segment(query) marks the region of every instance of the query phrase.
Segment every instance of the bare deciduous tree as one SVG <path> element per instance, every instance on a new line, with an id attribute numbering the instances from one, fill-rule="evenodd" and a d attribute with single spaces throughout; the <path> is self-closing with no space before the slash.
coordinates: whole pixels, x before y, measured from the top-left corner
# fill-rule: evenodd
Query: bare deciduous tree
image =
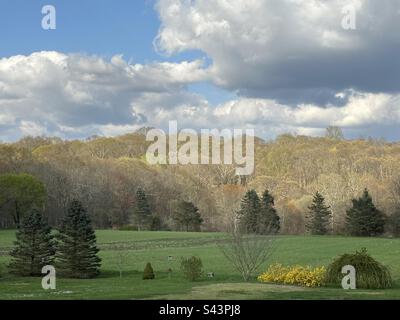
<path id="1" fill-rule="evenodd" d="M 241 275 L 245 281 L 248 281 L 259 269 L 262 266 L 267 262 L 276 247 L 275 235 L 262 235 L 244 234 L 238 230 L 231 231 L 229 240 L 225 243 L 219 244 L 220 249 L 226 258 Z"/>

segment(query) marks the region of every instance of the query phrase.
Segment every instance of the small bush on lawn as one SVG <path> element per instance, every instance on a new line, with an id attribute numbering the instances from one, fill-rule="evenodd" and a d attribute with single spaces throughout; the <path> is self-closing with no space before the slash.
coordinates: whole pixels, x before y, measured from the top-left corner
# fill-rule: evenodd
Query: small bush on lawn
<path id="1" fill-rule="evenodd" d="M 344 254 L 338 257 L 328 266 L 326 279 L 327 283 L 338 285 L 340 286 L 344 276 L 341 272 L 343 266 L 350 265 L 354 267 L 356 271 L 356 288 L 373 289 L 380 289 L 392 287 L 392 280 L 390 272 L 387 267 L 386 267 L 371 257 L 364 247 L 362 250 L 353 254 Z"/>
<path id="2" fill-rule="evenodd" d="M 315 287 L 322 286 L 324 283 L 325 275 L 326 271 L 325 267 L 317 267 L 313 268 L 309 266 L 305 266 L 307 267 L 297 265 L 295 266 L 284 266 L 280 264 L 274 264 L 269 267 L 267 271 L 259 276 L 258 279 L 261 282 L 272 282 L 286 284 L 303 286 L 310 287 Z"/>
<path id="3" fill-rule="evenodd" d="M 143 280 L 154 279 L 155 277 L 154 271 L 150 263 L 147 263 L 144 270 L 143 275 Z"/>
<path id="4" fill-rule="evenodd" d="M 195 281 L 199 279 L 202 275 L 203 271 L 202 270 L 202 262 L 200 258 L 193 256 L 189 258 L 181 258 L 181 269 L 184 274 L 185 277 L 190 281 Z"/>

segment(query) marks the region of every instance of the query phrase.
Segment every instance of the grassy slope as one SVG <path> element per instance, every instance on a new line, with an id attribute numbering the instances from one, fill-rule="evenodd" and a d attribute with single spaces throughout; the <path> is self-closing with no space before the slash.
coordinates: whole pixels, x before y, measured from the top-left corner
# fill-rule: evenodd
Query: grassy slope
<path id="1" fill-rule="evenodd" d="M 7 275 L 0 279 L 0 299 L 51 299 L 125 299 L 146 298 L 177 299 L 182 298 L 197 299 L 201 298 L 230 299 L 289 299 L 342 298 L 400 298 L 400 239 L 383 239 L 331 237 L 281 236 L 278 240 L 278 247 L 270 262 L 277 262 L 287 264 L 327 265 L 332 258 L 341 253 L 353 251 L 365 246 L 373 256 L 385 264 L 390 266 L 396 283 L 395 288 L 388 290 L 358 290 L 349 292 L 339 289 L 327 288 L 309 289 L 253 283 L 243 284 L 239 275 L 226 261 L 215 244 L 217 240 L 223 238 L 224 234 L 212 233 L 143 232 L 101 230 L 97 232 L 99 245 L 102 249 L 100 254 L 103 260 L 102 274 L 98 279 L 84 280 L 57 279 L 57 290 L 48 292 L 41 289 L 41 278 L 18 278 Z M 212 279 L 205 278 L 199 282 L 191 283 L 185 280 L 179 271 L 179 257 L 194 254 L 202 258 L 205 271 L 213 271 L 217 275 Z M 14 238 L 14 231 L 0 231 L 0 253 L 7 251 L 2 248 L 10 247 Z M 156 272 L 156 280 L 141 281 L 142 271 L 146 262 L 151 262 Z M 123 257 L 123 276 L 119 279 L 118 262 Z M 10 257 L 4 255 L 0 257 L 0 262 L 6 263 Z M 170 267 L 173 271 L 169 278 L 167 271 Z M 173 262 L 166 259 L 169 255 L 173 256 Z"/>

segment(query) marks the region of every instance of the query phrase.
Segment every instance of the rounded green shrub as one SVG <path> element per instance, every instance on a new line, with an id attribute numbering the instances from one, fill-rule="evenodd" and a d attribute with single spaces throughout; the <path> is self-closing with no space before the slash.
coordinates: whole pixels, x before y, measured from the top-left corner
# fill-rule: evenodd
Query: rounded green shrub
<path id="1" fill-rule="evenodd" d="M 390 272 L 388 268 L 377 261 L 370 256 L 364 247 L 361 251 L 357 251 L 353 254 L 344 254 L 338 257 L 328 266 L 326 274 L 326 283 L 337 285 L 341 285 L 341 281 L 346 274 L 342 274 L 342 268 L 346 265 L 350 265 L 354 267 L 356 271 L 356 288 L 371 289 L 380 289 L 392 287 L 392 280 Z"/>
<path id="2" fill-rule="evenodd" d="M 155 277 L 154 271 L 150 263 L 147 263 L 144 270 L 143 275 L 143 280 L 154 279 Z"/>

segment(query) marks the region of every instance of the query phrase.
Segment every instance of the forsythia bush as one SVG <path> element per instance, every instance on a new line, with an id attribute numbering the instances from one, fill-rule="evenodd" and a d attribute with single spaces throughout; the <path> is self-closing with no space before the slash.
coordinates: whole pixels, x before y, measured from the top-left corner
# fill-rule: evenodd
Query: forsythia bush
<path id="1" fill-rule="evenodd" d="M 323 285 L 326 273 L 325 267 L 319 267 L 313 268 L 307 265 L 306 267 L 297 265 L 295 266 L 283 266 L 280 264 L 274 264 L 269 267 L 267 271 L 259 276 L 258 279 L 261 282 L 274 282 L 286 284 L 306 286 L 307 287 L 317 287 Z"/>

